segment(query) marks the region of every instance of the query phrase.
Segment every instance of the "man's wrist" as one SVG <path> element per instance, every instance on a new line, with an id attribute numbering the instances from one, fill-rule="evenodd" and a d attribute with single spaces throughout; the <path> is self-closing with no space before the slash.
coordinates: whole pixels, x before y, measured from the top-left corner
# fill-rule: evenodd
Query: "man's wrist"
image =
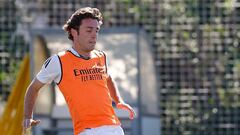
<path id="1" fill-rule="evenodd" d="M 24 116 L 24 119 L 32 119 L 32 116 Z"/>
<path id="2" fill-rule="evenodd" d="M 125 102 L 121 100 L 117 102 L 116 105 L 121 104 L 125 104 Z"/>

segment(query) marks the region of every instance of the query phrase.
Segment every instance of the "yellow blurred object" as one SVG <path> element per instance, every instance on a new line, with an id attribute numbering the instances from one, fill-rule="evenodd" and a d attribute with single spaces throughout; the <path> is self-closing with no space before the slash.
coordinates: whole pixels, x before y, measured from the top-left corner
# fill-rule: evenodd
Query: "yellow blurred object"
<path id="1" fill-rule="evenodd" d="M 32 128 L 31 127 L 27 129 L 25 134 L 22 135 L 31 135 L 32 133 Z"/>
<path id="2" fill-rule="evenodd" d="M 24 98 L 26 90 L 30 82 L 30 61 L 29 54 L 27 54 L 24 58 L 22 63 L 21 64 L 19 72 L 17 76 L 16 81 L 13 87 L 12 88 L 11 93 L 6 104 L 3 114 L 0 119 L 0 133 L 3 135 L 21 135 L 22 133 L 22 126 L 23 114 Z"/>

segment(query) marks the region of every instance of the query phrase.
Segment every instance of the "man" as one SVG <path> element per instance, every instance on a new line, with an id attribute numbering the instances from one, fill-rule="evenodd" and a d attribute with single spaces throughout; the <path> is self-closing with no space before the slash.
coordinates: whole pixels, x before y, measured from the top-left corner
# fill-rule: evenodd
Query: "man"
<path id="1" fill-rule="evenodd" d="M 35 101 L 41 87 L 45 84 L 53 81 L 57 84 L 65 98 L 67 104 L 72 118 L 74 129 L 74 135 L 83 135 L 87 134 L 96 135 L 122 135 L 124 134 L 117 117 L 112 106 L 112 99 L 113 99 L 117 107 L 129 111 L 129 118 L 133 119 L 135 115 L 134 109 L 127 104 L 123 100 L 120 95 L 115 83 L 107 71 L 106 56 L 104 52 L 95 50 L 95 47 L 99 30 L 102 23 L 102 15 L 99 10 L 95 8 L 86 7 L 78 10 L 72 15 L 63 27 L 64 30 L 68 33 L 68 37 L 73 43 L 72 48 L 51 57 L 43 65 L 41 70 L 33 80 L 29 86 L 25 96 L 24 107 L 24 116 L 23 127 L 25 132 L 27 128 L 40 124 L 40 120 L 33 120 L 32 115 Z"/>

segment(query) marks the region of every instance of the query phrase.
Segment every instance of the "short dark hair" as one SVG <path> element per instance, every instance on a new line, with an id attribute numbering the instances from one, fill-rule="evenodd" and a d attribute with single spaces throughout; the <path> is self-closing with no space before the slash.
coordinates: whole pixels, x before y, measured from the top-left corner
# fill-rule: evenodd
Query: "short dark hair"
<path id="1" fill-rule="evenodd" d="M 73 41 L 73 37 L 71 33 L 71 29 L 74 29 L 78 31 L 79 27 L 80 26 L 83 19 L 89 18 L 96 19 L 101 25 L 102 23 L 102 18 L 103 20 L 101 12 L 98 10 L 100 9 L 88 7 L 83 7 L 85 8 L 81 8 L 76 11 L 72 15 L 64 25 L 62 29 L 68 33 L 68 38 Z"/>

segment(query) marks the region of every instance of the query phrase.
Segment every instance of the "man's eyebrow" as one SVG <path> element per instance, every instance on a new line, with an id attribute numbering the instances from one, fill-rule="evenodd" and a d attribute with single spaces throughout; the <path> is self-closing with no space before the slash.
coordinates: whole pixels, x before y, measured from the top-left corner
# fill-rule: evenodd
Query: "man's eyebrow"
<path id="1" fill-rule="evenodd" d="M 87 26 L 88 29 L 94 29 L 95 27 Z M 100 28 L 101 27 L 96 27 L 96 29 L 99 30 Z"/>

